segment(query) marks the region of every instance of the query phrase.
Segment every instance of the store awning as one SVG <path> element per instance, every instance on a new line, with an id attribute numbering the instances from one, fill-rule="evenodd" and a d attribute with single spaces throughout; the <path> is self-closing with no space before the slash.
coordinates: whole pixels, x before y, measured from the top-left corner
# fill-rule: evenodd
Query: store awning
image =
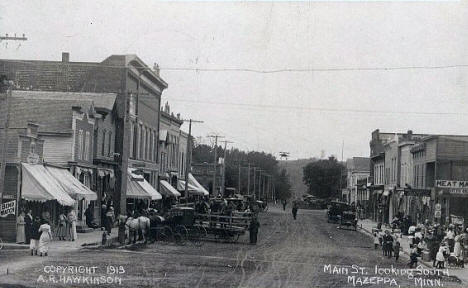
<path id="1" fill-rule="evenodd" d="M 22 198 L 26 200 L 44 202 L 50 200 L 57 200 L 61 205 L 68 206 L 72 206 L 75 202 L 63 188 L 61 184 L 56 179 L 43 165 L 22 163 L 22 183 L 21 190 Z"/>
<path id="2" fill-rule="evenodd" d="M 97 200 L 97 194 L 91 190 L 77 179 L 66 169 L 59 168 L 48 166 L 44 167 L 46 168 L 62 186 L 62 187 L 67 193 L 71 197 L 76 200 L 80 200 L 85 199 L 91 201 Z"/>
<path id="3" fill-rule="evenodd" d="M 154 200 L 162 200 L 162 195 L 158 191 L 151 186 L 151 184 L 146 181 L 143 176 L 138 174 L 134 173 L 136 169 L 128 168 L 127 197 L 130 198 L 140 198 Z"/>
<path id="4" fill-rule="evenodd" d="M 190 172 L 188 175 L 189 183 L 198 188 L 198 189 L 204 196 L 208 196 L 209 194 L 209 193 L 195 178 Z"/>
<path id="5" fill-rule="evenodd" d="M 194 186 L 189 182 L 188 187 L 188 192 L 192 194 L 204 195 L 199 192 L 199 191 L 198 187 Z M 185 181 L 181 180 L 178 180 L 177 185 L 177 190 L 181 191 L 185 191 Z"/>
<path id="6" fill-rule="evenodd" d="M 181 195 L 175 188 L 166 181 L 165 180 L 162 180 L 160 181 L 161 185 L 161 192 L 167 196 L 170 197 L 180 197 Z"/>

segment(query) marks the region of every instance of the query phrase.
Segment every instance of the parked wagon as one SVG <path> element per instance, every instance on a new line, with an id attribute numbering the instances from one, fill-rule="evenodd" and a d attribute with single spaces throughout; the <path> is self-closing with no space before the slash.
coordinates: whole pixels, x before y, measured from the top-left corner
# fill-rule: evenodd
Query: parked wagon
<path id="1" fill-rule="evenodd" d="M 207 233 L 207 239 L 211 239 L 216 241 L 229 242 L 237 242 L 241 235 L 245 234 L 248 229 L 250 222 L 252 218 L 252 213 L 248 212 L 233 212 L 229 215 L 215 214 L 216 213 L 206 214 L 196 214 L 196 221 L 200 226 L 204 227 Z"/>
<path id="2" fill-rule="evenodd" d="M 194 245 L 199 246 L 203 245 L 202 239 L 207 237 L 207 232 L 204 226 L 195 223 L 195 212 L 194 208 L 188 207 L 175 207 L 170 210 L 160 222 L 159 224 L 155 224 L 152 228 L 152 232 L 155 236 L 155 240 L 166 242 L 174 242 L 181 245 L 185 244 L 188 241 Z"/>

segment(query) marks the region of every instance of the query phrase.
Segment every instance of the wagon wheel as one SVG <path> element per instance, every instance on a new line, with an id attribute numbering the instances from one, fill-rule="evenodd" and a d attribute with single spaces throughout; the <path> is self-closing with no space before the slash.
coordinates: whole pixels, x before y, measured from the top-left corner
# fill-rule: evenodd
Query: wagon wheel
<path id="1" fill-rule="evenodd" d="M 184 245 L 188 238 L 189 234 L 189 233 L 186 227 L 182 225 L 179 225 L 175 227 L 175 239 L 176 243 L 180 245 Z"/>
<path id="2" fill-rule="evenodd" d="M 207 234 L 207 233 L 206 229 L 202 226 L 193 226 L 193 228 L 190 235 L 191 235 L 190 239 L 192 244 L 197 247 L 201 247 L 203 245 L 203 241 L 202 240 L 206 238 Z"/>
<path id="3" fill-rule="evenodd" d="M 169 226 L 165 225 L 160 230 L 158 234 L 158 240 L 163 242 L 164 243 L 172 242 L 174 238 L 174 234 L 172 230 Z"/>
<path id="4" fill-rule="evenodd" d="M 203 245 L 203 244 L 202 240 L 204 236 L 203 231 L 199 227 L 204 228 L 200 226 L 193 226 L 191 230 L 190 231 L 190 241 L 194 246 L 199 247 Z"/>
<path id="5" fill-rule="evenodd" d="M 238 241 L 240 237 L 240 233 L 233 233 L 231 236 L 231 241 L 234 243 L 238 242 Z"/>

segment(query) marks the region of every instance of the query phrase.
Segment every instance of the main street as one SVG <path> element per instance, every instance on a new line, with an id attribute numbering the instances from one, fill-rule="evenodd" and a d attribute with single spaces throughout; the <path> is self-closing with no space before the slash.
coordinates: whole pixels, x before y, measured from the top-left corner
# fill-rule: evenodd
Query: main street
<path id="1" fill-rule="evenodd" d="M 9 275 L 0 276 L 0 287 L 118 287 L 292 287 L 351 287 L 373 282 L 376 287 L 420 287 L 421 282 L 417 282 L 406 275 L 384 275 L 384 270 L 379 274 L 375 275 L 375 267 L 388 268 L 395 267 L 394 271 L 404 271 L 407 258 L 401 257 L 397 264 L 394 259 L 384 258 L 380 250 L 374 250 L 371 238 L 363 233 L 350 230 L 338 229 L 336 224 L 327 223 L 325 210 L 299 210 L 298 220 L 294 221 L 289 210 L 284 211 L 274 207 L 267 212 L 259 215 L 261 224 L 258 245 L 252 246 L 247 244 L 248 237 L 241 238 L 238 243 L 223 243 L 207 242 L 199 248 L 189 244 L 182 246 L 156 243 L 145 247 L 140 246 L 133 249 L 87 249 L 71 252 L 57 252 L 51 251 L 49 256 Z M 60 279 L 60 273 L 54 272 L 57 266 L 73 266 L 96 267 L 94 276 L 109 275 L 121 285 L 109 284 L 100 285 L 63 283 L 67 278 Z M 455 278 L 443 276 L 424 278 L 425 286 L 439 281 L 445 287 L 464 287 Z M 8 251 L 26 258 L 25 251 Z M 118 274 L 105 273 L 115 271 L 107 266 L 115 267 Z M 8 261 L 15 261 L 11 254 Z"/>

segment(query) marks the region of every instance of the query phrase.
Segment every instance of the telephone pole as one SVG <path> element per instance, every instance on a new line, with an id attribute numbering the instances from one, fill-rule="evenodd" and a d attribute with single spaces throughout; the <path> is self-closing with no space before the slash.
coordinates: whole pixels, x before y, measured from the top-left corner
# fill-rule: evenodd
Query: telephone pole
<path id="1" fill-rule="evenodd" d="M 222 179 L 221 188 L 222 186 L 221 192 L 224 198 L 225 192 L 225 186 L 226 162 L 226 152 L 227 144 L 230 143 L 234 143 L 234 142 L 226 140 L 222 141 L 219 141 L 224 143 L 223 160 L 223 164 Z"/>
<path id="2" fill-rule="evenodd" d="M 224 136 L 216 135 L 208 135 L 209 138 L 213 138 L 215 139 L 214 148 L 214 159 L 213 164 L 214 168 L 213 177 L 212 188 L 212 192 L 215 196 L 216 188 L 216 183 L 217 165 L 217 148 L 218 138 L 224 138 Z"/>
<path id="3" fill-rule="evenodd" d="M 247 176 L 248 174 L 247 180 L 248 184 L 247 182 L 247 195 L 250 195 L 250 161 L 248 164 L 248 171 Z"/>
<path id="4" fill-rule="evenodd" d="M 7 155 L 8 140 L 9 142 L 8 136 L 9 128 L 10 100 L 12 92 L 12 88 L 13 82 L 5 79 L 0 79 L 1 83 L 0 83 L 2 90 L 6 86 L 7 89 L 5 95 L 5 100 L 6 114 L 5 121 L 3 124 L 3 129 L 4 133 L 2 149 L 2 158 L 0 170 L 0 191 L 1 195 L 0 204 L 3 204 L 4 199 L 5 185 L 6 166 L 7 162 L 7 158 L 6 153 Z"/>
<path id="5" fill-rule="evenodd" d="M 188 180 L 189 168 L 191 164 L 191 150 L 192 146 L 191 139 L 192 141 L 191 131 L 192 123 L 203 123 L 203 121 L 195 120 L 191 119 L 185 120 L 186 119 L 182 120 L 185 122 L 189 122 L 189 132 L 187 141 L 186 154 L 186 162 L 184 176 L 185 182 L 184 197 L 187 198 L 188 196 Z"/>

